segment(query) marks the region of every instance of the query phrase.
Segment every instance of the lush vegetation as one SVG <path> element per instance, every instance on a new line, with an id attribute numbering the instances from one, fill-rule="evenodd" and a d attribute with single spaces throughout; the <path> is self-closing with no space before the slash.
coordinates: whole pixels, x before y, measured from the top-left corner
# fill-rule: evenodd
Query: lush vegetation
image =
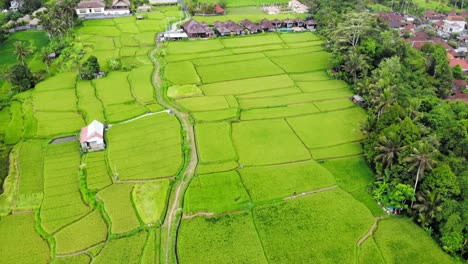
<path id="1" fill-rule="evenodd" d="M 466 195 L 468 191 L 466 181 L 468 168 L 467 163 L 468 135 L 467 130 L 468 106 L 462 102 L 444 101 L 452 86 L 452 70 L 448 64 L 447 53 L 444 47 L 437 45 L 425 45 L 420 51 L 414 50 L 372 14 L 360 12 L 358 2 L 328 1 L 314 1 L 320 5 L 315 15 L 319 25 L 323 25 L 321 33 L 331 39 L 330 49 L 333 53 L 333 67 L 338 72 L 335 76 L 353 84 L 353 89 L 364 97 L 369 108 L 363 128 L 366 138 L 363 145 L 366 159 L 376 173 L 375 184 L 372 189 L 373 197 L 384 206 L 410 216 L 442 245 L 446 251 L 454 255 L 463 256 L 466 252 Z"/>

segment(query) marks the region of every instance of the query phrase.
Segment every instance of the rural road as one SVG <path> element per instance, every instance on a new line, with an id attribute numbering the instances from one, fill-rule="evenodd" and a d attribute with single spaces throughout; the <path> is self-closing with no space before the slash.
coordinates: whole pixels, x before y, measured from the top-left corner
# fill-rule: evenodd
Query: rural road
<path id="1" fill-rule="evenodd" d="M 180 178 L 176 179 L 174 186 L 169 198 L 168 209 L 163 225 L 167 231 L 160 234 L 164 237 L 161 241 L 165 241 L 164 244 L 160 246 L 164 248 L 164 263 L 168 263 L 177 262 L 177 258 L 171 262 L 171 257 L 175 256 L 176 252 L 176 237 L 172 236 L 174 230 L 177 230 L 182 215 L 178 215 L 178 214 L 182 207 L 182 203 L 184 194 L 192 177 L 194 176 L 196 167 L 198 163 L 198 155 L 195 140 L 194 127 L 191 123 L 188 114 L 181 111 L 175 105 L 170 102 L 165 100 L 164 92 L 162 88 L 162 82 L 159 75 L 160 71 L 160 65 L 154 56 L 161 46 L 161 43 L 157 42 L 155 47 L 150 53 L 150 58 L 155 68 L 153 74 L 152 82 L 156 92 L 156 96 L 158 103 L 169 110 L 178 118 L 185 133 L 185 143 L 189 148 L 189 160 L 187 165 Z M 186 19 L 180 22 L 181 23 L 190 18 L 187 15 Z"/>

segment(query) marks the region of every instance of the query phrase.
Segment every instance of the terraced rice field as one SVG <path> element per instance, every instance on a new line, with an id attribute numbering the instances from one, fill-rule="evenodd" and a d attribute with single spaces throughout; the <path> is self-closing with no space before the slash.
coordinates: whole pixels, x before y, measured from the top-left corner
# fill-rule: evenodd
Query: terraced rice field
<path id="1" fill-rule="evenodd" d="M 153 47 L 156 32 L 164 28 L 166 17 L 178 17 L 179 11 L 172 6 L 161 11 L 145 14 L 145 20 L 136 21 L 134 17 L 87 21 L 75 30 L 87 56 L 95 55 L 105 71 L 109 57 L 122 60 L 123 70 L 112 71 L 104 78 L 91 81 L 78 81 L 74 72 L 61 73 L 40 83 L 34 90 L 14 96 L 12 105 L 0 110 L 0 139 L 10 145 L 16 145 L 10 155 L 12 161 L 4 192 L 0 197 L 0 233 L 4 234 L 0 249 L 2 260 L 9 263 L 163 263 L 166 241 L 173 248 L 174 236 L 177 231 L 177 254 L 179 263 L 307 263 L 320 261 L 328 263 L 392 263 L 410 261 L 425 263 L 448 263 L 452 262 L 424 232 L 406 219 L 393 218 L 381 220 L 375 233 L 361 245 L 356 245 L 378 217 L 385 215 L 366 191 L 374 176 L 362 156 L 360 123 L 365 117 L 365 111 L 351 103 L 348 98 L 352 94 L 346 83 L 328 78 L 329 54 L 322 50 L 323 41 L 313 33 L 281 34 L 274 33 L 218 39 L 166 43 L 156 59 L 161 63 L 164 98 L 187 115 L 194 127 L 196 149 L 189 149 L 186 136 L 177 117 L 168 113 L 157 102 L 151 80 L 154 68 L 147 54 Z M 108 125 L 105 135 L 106 151 L 82 154 L 76 141 L 50 144 L 52 138 L 79 134 L 80 128 L 93 120 L 98 120 Z M 184 183 L 187 187 L 180 208 L 170 206 L 190 151 L 196 152 L 199 161 L 195 175 Z M 178 230 L 167 230 L 167 214 L 173 209 L 182 215 Z M 246 17 L 234 14 L 222 18 L 237 21 Z M 254 14 L 250 19 L 259 21 L 260 15 Z M 408 243 L 418 236 L 418 244 Z M 395 246 L 405 244 L 404 250 Z"/>
<path id="2" fill-rule="evenodd" d="M 153 263 L 158 256 L 157 244 L 161 236 L 155 230 L 164 220 L 168 198 L 174 177 L 178 174 L 183 162 L 182 139 L 179 121 L 156 102 L 152 79 L 154 67 L 148 56 L 149 50 L 154 48 L 155 34 L 162 30 L 167 22 L 166 15 L 172 17 L 180 11 L 168 8 L 145 14 L 145 21 L 136 21 L 135 17 L 85 21 L 82 26 L 76 28 L 77 41 L 83 44 L 85 52 L 84 60 L 91 55 L 98 57 L 101 68 L 108 72 L 106 77 L 91 81 L 77 80 L 77 72 L 61 72 L 38 84 L 35 89 L 15 96 L 11 105 L 0 110 L 0 140 L 10 145 L 17 144 L 11 154 L 12 164 L 4 192 L 0 197 L 0 232 L 6 236 L 0 246 L 0 254 L 5 263 L 91 263 L 141 263 Z M 78 135 L 81 128 L 95 119 L 110 126 L 105 135 L 107 151 L 90 153 L 80 153 L 80 147 L 76 140 L 54 144 L 50 143 L 53 138 Z M 113 57 L 122 61 L 122 69 L 118 71 L 108 71 L 107 60 Z"/>
<path id="3" fill-rule="evenodd" d="M 384 214 L 365 189 L 373 177 L 363 158 L 360 142 L 365 138 L 359 128 L 366 115 L 364 110 L 350 102 L 351 91 L 344 82 L 329 79 L 326 71 L 329 67 L 330 55 L 322 50 L 322 42 L 318 36 L 311 33 L 292 34 L 266 34 L 187 42 L 170 42 L 165 45 L 166 55 L 160 59 L 167 65 L 164 70 L 168 97 L 195 120 L 195 137 L 199 162 L 196 175 L 192 179 L 184 197 L 183 209 L 184 215 L 180 226 L 177 249 L 180 263 L 222 263 L 228 259 L 234 263 L 307 263 L 320 260 L 326 263 L 371 263 L 364 261 L 382 254 L 378 246 L 364 246 L 358 255 L 357 241 L 369 230 L 376 217 Z M 384 261 L 393 261 L 386 254 Z M 424 259 L 423 252 L 415 257 Z M 443 258 L 439 250 L 436 255 Z"/>

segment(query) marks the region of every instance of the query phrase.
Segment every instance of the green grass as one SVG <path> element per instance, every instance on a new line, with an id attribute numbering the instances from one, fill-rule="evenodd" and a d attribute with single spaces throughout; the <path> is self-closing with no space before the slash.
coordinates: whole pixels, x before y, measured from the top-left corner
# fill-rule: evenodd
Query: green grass
<path id="1" fill-rule="evenodd" d="M 25 195 L 37 193 L 41 193 L 43 190 L 43 149 L 42 151 L 43 141 L 27 141 L 22 144 L 20 149 L 18 158 L 19 178 L 19 192 L 21 195 Z"/>
<path id="2" fill-rule="evenodd" d="M 233 161 L 229 161 L 229 162 L 222 163 L 206 164 L 199 164 L 197 167 L 197 173 L 200 174 L 205 174 L 209 173 L 218 172 L 228 171 L 236 169 L 239 165 L 237 162 Z"/>
<path id="3" fill-rule="evenodd" d="M 39 111 L 77 111 L 77 99 L 74 90 L 70 89 L 65 89 L 67 90 L 62 90 L 42 92 L 35 92 L 33 95 L 33 100 L 34 110 Z"/>
<path id="4" fill-rule="evenodd" d="M 230 108 L 229 104 L 224 96 L 203 96 L 201 97 L 184 98 L 176 101 L 176 102 L 189 111 L 200 111 L 221 110 Z"/>
<path id="5" fill-rule="evenodd" d="M 167 96 L 173 99 L 177 99 L 181 98 L 198 96 L 202 96 L 203 94 L 199 88 L 195 85 L 176 85 L 169 87 L 167 91 Z"/>
<path id="6" fill-rule="evenodd" d="M 205 162 L 226 161 L 233 160 L 237 157 L 231 140 L 231 124 L 224 122 L 222 123 L 213 123 L 197 124 L 195 129 L 196 131 L 196 139 L 198 150 L 199 157 L 201 162 Z"/>
<path id="7" fill-rule="evenodd" d="M 166 207 L 166 203 L 167 199 L 170 189 L 169 180 L 164 180 L 162 181 L 157 181 L 135 184 L 135 185 L 132 191 L 132 197 L 137 211 L 144 224 L 150 225 L 162 223 L 163 219 L 163 214 Z"/>
<path id="8" fill-rule="evenodd" d="M 252 109 L 241 112 L 241 120 L 249 120 L 266 119 L 287 117 L 296 116 L 306 114 L 311 114 L 319 112 L 318 108 L 313 104 L 300 104 L 296 105 L 292 105 L 283 107 L 268 108 Z"/>
<path id="9" fill-rule="evenodd" d="M 384 214 L 383 210 L 382 210 L 372 198 L 368 192 L 368 185 L 374 181 L 373 173 L 363 157 L 353 157 L 351 158 L 324 161 L 326 162 L 320 163 L 333 174 L 339 187 L 351 194 L 354 198 L 367 206 L 374 216 L 379 216 Z"/>
<path id="10" fill-rule="evenodd" d="M 91 257 L 84 253 L 82 254 L 65 257 L 58 257 L 54 258 L 51 262 L 51 264 L 77 264 L 90 263 L 91 261 Z"/>
<path id="11" fill-rule="evenodd" d="M 192 42 L 194 41 L 186 42 L 169 42 L 167 45 L 167 53 L 168 55 L 197 53 L 221 50 L 224 48 L 220 40 L 215 38 L 210 40 Z"/>
<path id="12" fill-rule="evenodd" d="M 135 69 L 131 72 L 128 77 L 134 96 L 137 100 L 141 102 L 146 103 L 154 102 L 154 88 L 151 83 L 151 78 L 153 71 L 153 66 L 143 66 Z"/>
<path id="13" fill-rule="evenodd" d="M 156 246 L 156 240 L 157 238 L 155 233 L 156 233 L 155 229 L 151 229 L 148 231 L 148 235 L 147 240 L 140 258 L 140 263 L 143 264 L 151 264 L 155 263 L 156 258 L 157 259 L 159 251 L 159 247 Z"/>
<path id="14" fill-rule="evenodd" d="M 312 34 L 309 32 L 305 32 L 305 33 L 285 34 L 279 34 L 279 36 L 284 42 L 288 43 L 307 42 L 320 40 L 320 39 L 319 35 L 313 34 Z"/>
<path id="15" fill-rule="evenodd" d="M 48 91 L 53 90 L 53 91 L 61 89 L 74 89 L 75 87 L 76 77 L 76 73 L 70 72 L 64 72 L 66 73 L 61 73 L 49 78 L 44 81 L 41 82 L 35 86 L 35 91 Z"/>
<path id="16" fill-rule="evenodd" d="M 296 82 L 296 85 L 304 92 L 314 92 L 327 90 L 340 89 L 344 88 L 348 86 L 344 81 L 336 80 L 328 80 L 330 81 L 312 82 Z"/>
<path id="17" fill-rule="evenodd" d="M 374 238 L 378 247 L 386 262 L 395 263 L 458 263 L 444 252 L 442 250 L 430 236 L 409 219 L 405 218 L 390 218 L 379 222 L 377 230 L 374 235 Z M 415 238 L 417 238 L 417 243 L 415 243 Z M 398 255 L 394 253 L 398 251 Z"/>
<path id="18" fill-rule="evenodd" d="M 284 49 L 284 46 L 281 44 L 271 44 L 273 45 L 257 46 L 248 47 L 240 48 L 236 48 L 232 49 L 232 52 L 235 54 L 257 53 L 260 52 L 276 50 L 280 50 Z"/>
<path id="19" fill-rule="evenodd" d="M 207 219 L 200 217 L 195 218 L 191 220 L 183 220 L 180 227 L 178 245 L 178 254 L 180 263 L 223 263 L 227 262 L 232 263 L 267 263 L 263 253 L 261 241 L 259 239 L 253 222 L 249 212 L 240 213 L 228 215 L 213 219 Z"/>
<path id="20" fill-rule="evenodd" d="M 326 72 L 324 71 L 315 71 L 317 72 L 301 73 L 293 74 L 289 74 L 290 78 L 295 81 L 324 81 L 329 79 Z"/>
<path id="21" fill-rule="evenodd" d="M 184 211 L 190 215 L 199 211 L 207 212 L 220 213 L 237 209 L 248 207 L 250 200 L 249 196 L 243 186 L 238 173 L 234 171 L 230 171 L 196 176 L 191 182 L 185 196 Z"/>
<path id="22" fill-rule="evenodd" d="M 135 39 L 136 34 L 122 33 L 119 39 L 120 39 L 121 44 L 126 47 L 136 47 L 140 46 L 140 45 L 139 41 Z"/>
<path id="23" fill-rule="evenodd" d="M 146 107 L 138 103 L 130 101 L 125 103 L 109 105 L 105 106 L 105 111 L 106 121 L 110 123 L 114 123 L 127 120 L 144 114 L 149 111 Z"/>
<path id="24" fill-rule="evenodd" d="M 280 163 L 305 160 L 310 158 L 310 154 L 293 131 L 284 120 L 273 120 L 269 121 L 263 120 L 261 121 L 254 121 L 235 123 L 232 128 L 233 142 L 239 156 L 239 163 L 245 165 L 262 165 Z"/>
<path id="25" fill-rule="evenodd" d="M 353 141 L 364 139 L 364 135 L 360 132 L 360 124 L 365 118 L 365 111 L 358 107 L 350 109 L 316 114 L 301 117 L 287 118 L 288 122 L 307 147 L 311 148 L 315 148 L 336 145 Z"/>
<path id="26" fill-rule="evenodd" d="M 132 23 L 121 23 L 117 24 L 117 29 L 118 27 L 120 31 L 124 33 L 135 33 L 135 34 L 140 32 L 139 29 L 136 24 Z"/>
<path id="27" fill-rule="evenodd" d="M 227 0 L 226 3 L 227 7 L 236 7 L 249 6 L 256 5 L 271 4 L 285 3 L 289 2 L 286 0 Z M 203 0 L 200 2 L 207 3 L 215 3 L 218 1 L 214 0 Z"/>
<path id="28" fill-rule="evenodd" d="M 268 57 L 274 57 L 287 56 L 301 54 L 313 52 L 321 51 L 324 49 L 319 45 L 312 45 L 314 46 L 309 46 L 300 48 L 282 49 L 269 51 L 265 51 L 264 54 Z"/>
<path id="29" fill-rule="evenodd" d="M 80 158 L 79 145 L 75 142 L 71 142 L 52 145 L 48 145 L 44 158 L 44 199 L 40 210 L 41 224 L 46 232 L 52 233 L 65 226 L 79 219 L 88 213 L 91 210 L 83 203 L 79 187 L 79 180 L 78 171 L 80 163 Z"/>
<path id="30" fill-rule="evenodd" d="M 271 97 L 248 99 L 239 99 L 241 107 L 245 109 L 254 108 L 285 106 L 292 104 L 297 104 L 327 100 L 334 99 L 347 98 L 352 95 L 351 91 L 346 88 L 342 89 L 338 89 L 322 91 L 311 93 L 294 94 L 283 96 Z"/>
<path id="31" fill-rule="evenodd" d="M 314 102 L 314 104 L 319 110 L 324 112 L 327 111 L 331 111 L 349 108 L 357 106 L 353 103 L 347 98 L 343 98 L 341 99 L 330 100 L 320 101 Z"/>
<path id="32" fill-rule="evenodd" d="M 183 62 L 179 62 L 171 63 L 166 66 L 164 74 L 166 79 L 172 83 L 177 85 L 190 84 L 196 84 L 200 82 L 200 79 L 192 63 L 186 61 Z"/>
<path id="33" fill-rule="evenodd" d="M 24 213 L 22 214 L 16 214 L 5 217 L 0 222 L 0 232 L 2 235 L 2 243 L 0 243 L 0 251 L 3 263 L 48 263 L 50 259 L 50 253 L 48 245 L 46 241 L 42 239 L 35 229 L 35 221 L 33 213 Z"/>
<path id="34" fill-rule="evenodd" d="M 131 199 L 131 193 L 133 188 L 133 184 L 114 184 L 102 190 L 98 193 L 97 197 L 104 202 L 104 208 L 106 212 L 110 218 L 111 224 L 111 233 L 116 234 L 125 233 L 140 227 L 140 223 L 136 215 Z"/>
<path id="35" fill-rule="evenodd" d="M 284 73 L 283 71 L 271 61 L 265 57 L 260 59 L 256 59 L 245 61 L 238 62 L 234 62 L 227 64 L 218 64 L 202 66 L 197 67 L 197 71 L 203 83 L 209 83 L 225 81 L 242 79 L 258 77 L 275 75 Z"/>
<path id="36" fill-rule="evenodd" d="M 238 117 L 238 110 L 233 108 L 230 109 L 212 111 L 208 111 L 194 112 L 192 113 L 194 117 L 197 121 L 220 121 L 233 119 Z"/>
<path id="37" fill-rule="evenodd" d="M 255 59 L 262 58 L 266 57 L 263 54 L 259 53 L 252 53 L 254 54 L 233 55 L 224 56 L 220 56 L 208 58 L 196 59 L 192 60 L 192 63 L 197 66 L 226 63 L 242 61 L 250 60 Z"/>
<path id="38" fill-rule="evenodd" d="M 54 238 L 56 242 L 56 254 L 66 254 L 81 251 L 102 242 L 106 240 L 107 236 L 107 226 L 99 210 L 95 210 L 78 221 L 72 224 L 67 226 L 54 235 Z"/>
<path id="39" fill-rule="evenodd" d="M 154 35 L 154 32 L 160 32 L 164 31 L 164 27 L 165 21 L 151 20 L 138 20 L 137 22 L 136 20 L 137 29 L 141 32 L 149 31 L 153 33 Z"/>
<path id="40" fill-rule="evenodd" d="M 86 34 L 103 36 L 110 37 L 114 37 L 118 36 L 122 33 L 121 32 L 117 27 L 113 26 L 86 26 L 79 29 L 80 34 Z"/>
<path id="41" fill-rule="evenodd" d="M 286 75 L 276 75 L 272 76 L 256 78 L 230 81 L 220 83 L 206 84 L 200 87 L 205 95 L 234 95 L 250 93 L 276 89 L 290 87 L 294 86 L 294 82 Z"/>
<path id="42" fill-rule="evenodd" d="M 330 158 L 344 157 L 362 154 L 362 150 L 361 143 L 359 142 L 351 142 L 353 143 L 348 143 L 339 145 L 326 147 L 322 148 L 313 149 L 311 150 L 312 156 L 315 160 L 329 159 Z"/>
<path id="43" fill-rule="evenodd" d="M 281 263 L 308 263 L 314 260 L 319 260 L 324 263 L 349 263 L 353 262 L 356 241 L 365 234 L 373 222 L 373 218 L 367 208 L 355 200 L 347 193 L 339 189 L 317 193 L 268 206 L 254 208 L 254 219 L 267 257 L 270 262 Z"/>
<path id="44" fill-rule="evenodd" d="M 364 241 L 364 242 L 359 249 L 358 258 L 358 263 L 367 263 L 384 264 L 385 262 L 381 254 L 380 255 L 380 251 L 372 237 L 371 237 Z"/>
<path id="45" fill-rule="evenodd" d="M 125 237 L 109 241 L 104 248 L 100 254 L 95 258 L 92 262 L 98 264 L 117 263 L 138 264 L 141 255 L 146 241 L 146 232 L 141 232 L 137 234 L 129 237 Z"/>
<path id="46" fill-rule="evenodd" d="M 307 162 L 295 163 L 271 166 L 259 166 L 243 168 L 239 170 L 243 182 L 253 201 L 258 202 L 274 200 L 297 194 L 330 186 L 336 183 L 332 174 L 318 163 L 313 161 Z"/>
<path id="47" fill-rule="evenodd" d="M 111 37 L 93 36 L 89 38 L 84 43 L 84 44 L 93 46 L 93 49 L 96 50 L 112 50 L 116 48 L 114 43 L 114 39 Z M 106 63 L 104 62 L 100 61 L 102 62 L 100 63 Z"/>
<path id="48" fill-rule="evenodd" d="M 14 44 L 18 41 L 25 43 L 25 46 L 30 48 L 32 52 L 31 53 L 26 60 L 27 63 L 33 72 L 35 72 L 45 68 L 45 64 L 40 61 L 40 50 L 44 47 L 49 43 L 49 39 L 44 31 L 30 30 L 32 31 L 23 31 L 14 33 L 10 35 L 6 41 L 0 44 L 0 67 L 7 67 L 19 63 L 15 54 L 14 55 L 15 48 Z"/>
<path id="49" fill-rule="evenodd" d="M 39 137 L 47 137 L 53 135 L 58 135 L 75 133 L 79 131 L 85 124 L 82 116 L 74 112 L 35 112 L 34 117 L 37 121 L 37 130 L 36 135 Z"/>
<path id="50" fill-rule="evenodd" d="M 107 167 L 106 156 L 105 158 L 106 153 L 102 151 L 100 152 L 91 152 L 86 154 L 84 163 L 86 164 L 86 178 L 87 188 L 92 190 L 93 189 L 101 189 L 106 187 L 112 184 L 112 181 L 108 173 Z"/>
<path id="51" fill-rule="evenodd" d="M 134 37 L 134 39 L 140 43 L 142 45 L 154 45 L 155 43 L 155 33 L 153 32 L 145 32 L 137 34 Z"/>
<path id="52" fill-rule="evenodd" d="M 168 63 L 174 62 L 188 60 L 195 60 L 202 61 L 202 59 L 206 59 L 213 58 L 215 61 L 215 57 L 231 55 L 233 54 L 232 51 L 228 50 L 219 50 L 217 51 L 206 52 L 183 54 L 167 55 L 163 57 L 165 61 L 170 62 Z M 196 43 L 195 41 L 194 44 Z"/>
<path id="53" fill-rule="evenodd" d="M 16 144 L 21 138 L 21 137 L 23 130 L 23 125 L 22 106 L 20 102 L 16 101 L 12 101 L 10 107 L 10 120 L 7 126 L 6 125 L 4 143 L 10 145 Z"/>
<path id="54" fill-rule="evenodd" d="M 300 54 L 295 55 L 278 57 L 272 57 L 271 60 L 278 65 L 288 73 L 299 73 L 308 72 L 326 69 L 330 67 L 330 54 L 326 52 L 314 52 L 310 53 Z"/>
<path id="55" fill-rule="evenodd" d="M 295 87 L 289 87 L 287 88 L 283 88 L 271 90 L 268 90 L 257 92 L 246 94 L 235 96 L 240 99 L 258 98 L 276 96 L 282 96 L 286 95 L 302 93 L 302 92 L 299 88 Z"/>
<path id="56" fill-rule="evenodd" d="M 129 73 L 123 72 L 110 72 L 106 77 L 99 79 L 94 80 L 96 89 L 96 93 L 99 99 L 103 102 L 104 106 L 112 104 L 125 103 L 125 102 L 134 101 L 134 97 L 133 97 L 130 89 L 130 85 L 127 79 Z"/>
<path id="57" fill-rule="evenodd" d="M 221 43 L 227 48 L 239 48 L 253 46 L 264 46 L 274 44 L 282 44 L 283 40 L 276 34 L 264 34 L 260 35 L 253 35 L 240 38 L 227 38 L 221 39 Z"/>
<path id="58" fill-rule="evenodd" d="M 97 120 L 101 122 L 105 121 L 102 103 L 99 99 L 97 99 L 95 90 L 90 81 L 78 81 L 76 87 L 78 98 L 78 109 L 83 112 L 84 118 L 85 116 L 86 123 L 91 123 L 93 120 Z"/>
<path id="59" fill-rule="evenodd" d="M 113 175 L 118 174 L 119 180 L 137 180 L 152 179 L 164 177 L 175 176 L 182 163 L 180 125 L 177 119 L 173 116 L 164 113 L 150 116 L 149 116 L 127 123 L 115 125 L 107 131 L 107 135 L 109 166 L 112 170 Z"/>
<path id="60" fill-rule="evenodd" d="M 0 135 L 4 135 L 7 127 L 10 122 L 11 117 L 10 112 L 10 107 L 8 106 L 4 106 L 0 111 Z"/>

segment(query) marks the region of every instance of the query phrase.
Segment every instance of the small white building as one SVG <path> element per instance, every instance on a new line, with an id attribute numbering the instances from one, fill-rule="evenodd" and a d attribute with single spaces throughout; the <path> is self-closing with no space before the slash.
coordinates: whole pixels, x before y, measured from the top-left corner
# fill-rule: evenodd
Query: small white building
<path id="1" fill-rule="evenodd" d="M 466 22 L 463 16 L 448 16 L 444 21 L 443 30 L 444 32 L 451 33 L 460 33 L 464 31 L 465 30 Z"/>
<path id="2" fill-rule="evenodd" d="M 79 17 L 83 17 L 91 14 L 95 14 L 104 15 L 104 10 L 105 6 L 104 2 L 97 0 L 93 0 L 89 1 L 83 1 L 79 2 L 75 10 L 78 16 Z"/>
<path id="3" fill-rule="evenodd" d="M 80 139 L 81 149 L 84 151 L 89 152 L 103 150 L 105 149 L 104 134 L 104 125 L 98 121 L 94 119 L 88 126 L 81 128 Z"/>
<path id="4" fill-rule="evenodd" d="M 85 17 L 113 16 L 126 15 L 130 14 L 130 0 L 113 0 L 112 5 L 109 9 L 105 9 L 105 3 L 100 0 L 90 0 L 86 1 L 80 1 L 75 9 L 77 14 L 81 18 Z"/>

